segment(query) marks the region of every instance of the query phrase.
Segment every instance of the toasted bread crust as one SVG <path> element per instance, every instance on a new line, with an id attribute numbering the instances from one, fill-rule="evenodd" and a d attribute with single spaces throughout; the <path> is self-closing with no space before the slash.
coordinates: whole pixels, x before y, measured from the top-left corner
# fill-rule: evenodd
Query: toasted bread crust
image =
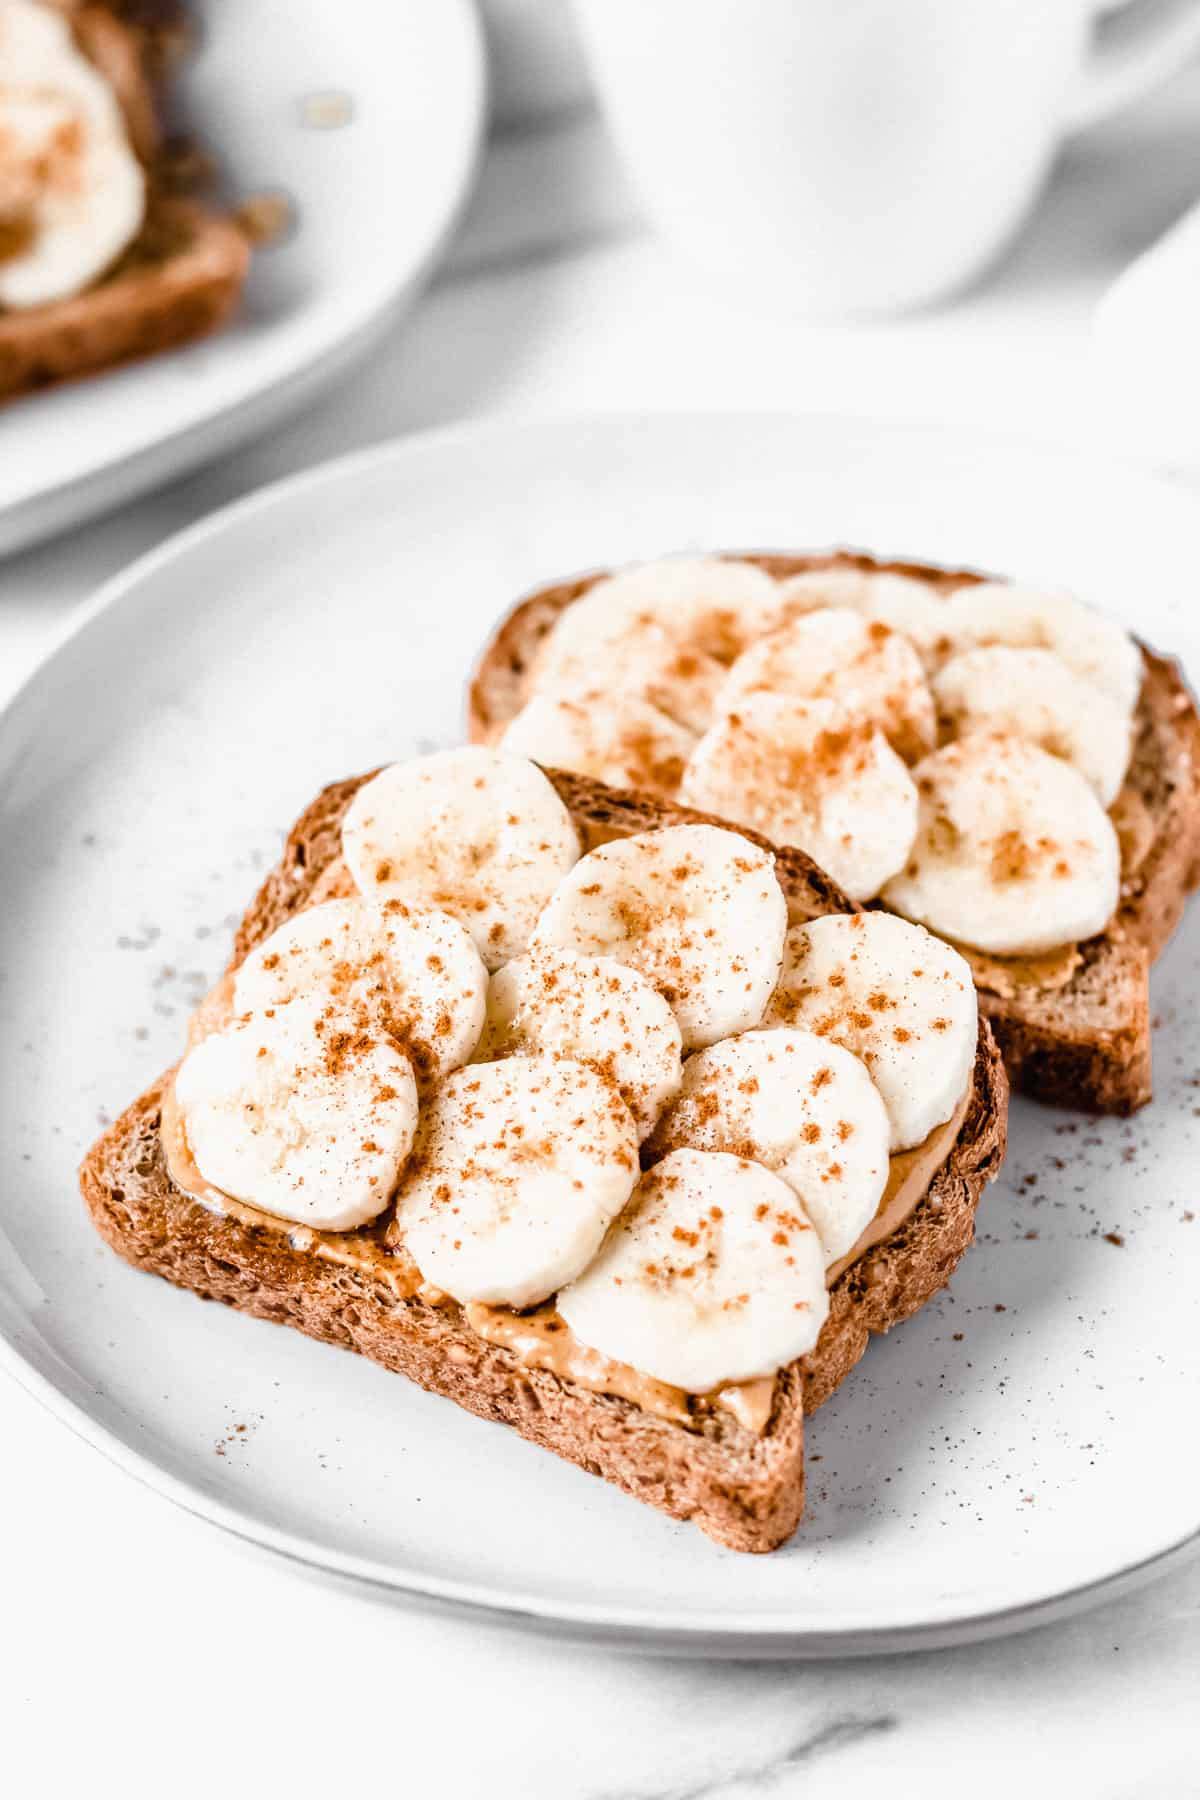
<path id="1" fill-rule="evenodd" d="M 80 1171 L 83 1197 L 101 1234 L 128 1262 L 202 1295 L 358 1351 L 485 1418 L 512 1425 L 523 1435 L 679 1519 L 692 1519 L 716 1541 L 742 1551 L 767 1551 L 784 1542 L 798 1523 L 804 1504 L 803 1419 L 829 1396 L 862 1355 L 870 1338 L 911 1315 L 944 1285 L 974 1235 L 975 1210 L 984 1187 L 998 1173 L 1005 1147 L 1008 1083 L 987 1023 L 981 1021 L 971 1101 L 951 1154 L 904 1225 L 845 1272 L 832 1289 L 830 1315 L 813 1353 L 780 1375 L 770 1424 L 756 1437 L 723 1414 L 698 1415 L 695 1431 L 518 1363 L 510 1351 L 477 1338 L 456 1305 L 400 1298 L 379 1278 L 290 1247 L 285 1233 L 210 1213 L 173 1186 L 166 1168 L 157 1127 L 165 1077 L 128 1109 L 91 1150 Z M 364 777 L 328 786 L 296 823 L 279 862 L 251 905 L 236 938 L 231 967 L 307 900 L 340 852 L 340 819 Z M 552 778 L 587 842 L 704 816 L 552 771 Z M 802 852 L 782 853 L 778 872 L 798 917 L 854 909 Z"/>
<path id="2" fill-rule="evenodd" d="M 1119 911 L 1107 932 L 1083 945 L 1083 962 L 1065 989 L 1000 996 L 981 989 L 980 1000 L 1002 1049 L 1014 1086 L 1043 1102 L 1102 1112 L 1129 1113 L 1149 1101 L 1152 1091 L 1148 970 L 1179 922 L 1188 896 L 1200 882 L 1200 717 L 1178 663 L 1142 647 L 1146 669 L 1131 776 L 1153 823 L 1153 842 L 1134 873 L 1123 882 Z M 494 743 L 525 700 L 535 651 L 563 610 L 604 575 L 600 570 L 528 594 L 503 620 L 479 657 L 467 693 L 467 730 L 472 742 Z M 911 575 L 946 589 L 991 579 L 980 571 L 884 560 L 856 552 L 842 550 L 810 555 L 748 554 L 744 557 L 778 577 L 824 568 L 850 567 Z"/>
<path id="3" fill-rule="evenodd" d="M 99 4 L 68 5 L 61 9 L 67 13 L 77 45 L 111 86 L 121 108 L 132 148 L 144 166 L 151 167 L 162 146 L 162 132 L 151 69 L 147 33 L 119 17 L 116 8 Z"/>
<path id="4" fill-rule="evenodd" d="M 78 44 L 113 86 L 122 107 L 133 148 L 146 169 L 149 189 L 147 215 L 138 238 L 109 272 L 82 292 L 42 306 L 0 313 L 0 402 L 62 381 L 90 374 L 199 339 L 224 325 L 238 299 L 250 264 L 250 242 L 234 220 L 196 201 L 160 191 L 158 168 L 162 136 L 152 76 L 154 49 L 152 33 L 117 16 L 112 7 L 66 6 Z"/>
<path id="5" fill-rule="evenodd" d="M 222 326 L 238 300 L 249 264 L 250 250 L 245 236 L 232 222 L 188 200 L 157 201 L 148 225 L 161 238 L 169 234 L 174 247 L 160 259 L 134 260 L 95 287 L 48 306 L 0 315 L 0 400 L 157 353 L 201 338 Z"/>

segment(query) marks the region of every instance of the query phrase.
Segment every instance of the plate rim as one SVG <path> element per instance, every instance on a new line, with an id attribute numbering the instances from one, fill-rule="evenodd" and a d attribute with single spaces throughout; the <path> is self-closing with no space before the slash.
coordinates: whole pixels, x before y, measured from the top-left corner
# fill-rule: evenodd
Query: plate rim
<path id="1" fill-rule="evenodd" d="M 657 1622 L 644 1607 L 596 1604 L 414 1570 L 355 1554 L 255 1518 L 203 1491 L 136 1446 L 39 1365 L 36 1350 L 23 1348 L 0 1315 L 0 1369 L 77 1436 L 147 1488 L 235 1538 L 301 1569 L 406 1605 L 612 1647 L 695 1656 L 813 1658 L 936 1648 L 998 1637 L 1070 1616 L 1102 1601 L 1129 1592 L 1183 1564 L 1200 1550 L 1200 1523 L 1143 1557 L 1047 1594 L 940 1619 L 918 1618 L 882 1625 L 807 1628 L 791 1614 L 767 1619 L 728 1610 Z M 583 432 L 739 425 L 743 430 L 789 423 L 854 429 L 873 436 L 962 441 L 964 434 L 952 425 L 845 413 L 702 408 L 664 411 L 561 412 L 520 419 L 498 417 L 457 423 L 364 446 L 268 482 L 165 538 L 105 581 L 54 633 L 44 652 L 0 708 L 0 730 L 11 725 L 68 648 L 160 572 L 214 538 L 314 488 L 336 483 L 388 462 L 413 460 L 497 438 Z M 1170 492 L 1200 510 L 1200 498 L 1180 479 L 1129 459 L 1004 432 L 966 433 L 972 445 L 1002 454 L 1032 454 Z"/>
<path id="2" fill-rule="evenodd" d="M 367 304 L 354 308 L 316 353 L 283 375 L 186 424 L 167 426 L 161 434 L 62 482 L 46 482 L 31 492 L 0 503 L 0 559 L 31 549 L 60 532 L 70 530 L 144 492 L 152 491 L 203 465 L 223 449 L 235 449 L 294 415 L 369 351 L 424 289 L 460 222 L 475 185 L 485 141 L 489 93 L 488 61 L 482 20 L 471 0 L 418 0 L 451 17 L 461 41 L 461 70 L 465 126 L 446 176 L 446 204 L 421 253 L 386 290 L 374 293 Z"/>
<path id="3" fill-rule="evenodd" d="M 79 1438 L 140 1485 L 253 1550 L 318 1579 L 328 1579 L 401 1608 L 642 1654 L 670 1653 L 691 1658 L 810 1660 L 942 1649 L 995 1639 L 1059 1622 L 1104 1602 L 1130 1594 L 1192 1561 L 1200 1551 L 1200 1527 L 1134 1563 L 1046 1596 L 933 1621 L 913 1619 L 885 1626 L 806 1629 L 787 1617 L 765 1621 L 727 1612 L 699 1613 L 688 1623 L 650 1621 L 643 1610 L 542 1598 L 521 1590 L 497 1590 L 494 1585 L 402 1571 L 366 1557 L 351 1556 L 246 1515 L 192 1486 L 105 1425 L 18 1350 L 0 1321 L 0 1370 Z"/>

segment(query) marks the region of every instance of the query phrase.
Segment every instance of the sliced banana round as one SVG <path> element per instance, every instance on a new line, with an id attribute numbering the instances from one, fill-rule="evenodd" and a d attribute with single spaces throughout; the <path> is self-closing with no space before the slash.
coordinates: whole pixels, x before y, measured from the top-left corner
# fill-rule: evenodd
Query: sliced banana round
<path id="1" fill-rule="evenodd" d="M 654 1153 L 682 1148 L 727 1152 L 761 1164 L 784 1179 L 799 1198 L 821 1241 L 827 1263 L 848 1253 L 876 1212 L 888 1179 L 890 1128 L 886 1106 L 864 1063 L 849 1051 L 808 1031 L 779 1028 L 753 1031 L 700 1052 L 686 1062 L 681 1094 L 664 1116 L 651 1142 Z"/>
<path id="2" fill-rule="evenodd" d="M 1057 652 L 1048 649 L 995 646 L 966 651 L 952 658 L 933 679 L 941 726 L 952 737 L 1012 733 L 1071 763 L 1084 776 L 1105 808 L 1112 804 L 1123 783 L 1132 750 L 1132 717 L 1109 693 L 1075 671 Z"/>
<path id="3" fill-rule="evenodd" d="M 524 758 L 474 746 L 438 752 L 388 767 L 358 790 L 345 813 L 342 829 L 343 856 L 360 891 L 446 911 L 467 928 L 489 970 L 519 954 L 540 911 L 561 877 L 579 859 L 580 843 L 566 807 L 540 769 Z"/>
<path id="4" fill-rule="evenodd" d="M 884 623 L 911 643 L 926 669 L 936 666 L 951 649 L 946 612 L 946 602 L 938 588 L 921 579 L 892 572 L 838 567 L 804 573 L 780 583 L 783 606 L 788 613 L 801 613 L 823 608 L 850 608 L 866 619 Z"/>
<path id="5" fill-rule="evenodd" d="M 1053 651 L 1081 677 L 1105 693 L 1128 715 L 1136 707 L 1144 675 L 1144 659 L 1137 644 L 1118 622 L 1065 592 L 1043 591 L 997 581 L 958 588 L 946 601 L 948 633 L 956 650 L 1002 645 L 1014 648 L 1037 648 Z"/>
<path id="6" fill-rule="evenodd" d="M 786 616 L 797 616 L 814 611 L 830 609 L 856 609 L 863 604 L 873 588 L 882 578 L 878 573 L 846 565 L 835 565 L 830 567 L 813 569 L 781 579 L 778 585 L 780 599 Z"/>
<path id="7" fill-rule="evenodd" d="M 865 1065 L 888 1110 L 891 1152 L 914 1148 L 954 1115 L 971 1079 L 978 1034 L 978 1003 L 970 969 L 959 953 L 920 926 L 881 912 L 830 916 L 793 926 L 788 933 L 784 970 L 763 1024 L 795 1027 L 849 1051 Z"/>
<path id="8" fill-rule="evenodd" d="M 418 1109 L 415 1079 L 407 1056 L 388 1038 L 338 1029 L 313 1006 L 297 999 L 268 1013 L 253 1013 L 202 1039 L 186 1055 L 175 1076 L 175 1097 L 190 1154 L 204 1179 L 229 1196 L 286 1220 L 333 1231 L 351 1230 L 376 1217 L 387 1206 L 413 1143 Z"/>
<path id="9" fill-rule="evenodd" d="M 577 772 L 609 784 L 667 796 L 673 796 L 696 737 L 640 695 L 582 688 L 570 694 L 535 693 L 507 727 L 498 744 L 502 750 L 537 759 L 541 764 Z"/>
<path id="10" fill-rule="evenodd" d="M 482 1030 L 486 1010 L 487 972 L 467 929 L 444 912 L 412 907 L 394 895 L 388 898 L 332 900 L 307 909 L 285 922 L 246 958 L 234 976 L 235 1011 L 265 1010 L 307 995 L 356 1028 L 382 1032 L 397 1040 L 408 1055 L 422 1087 L 471 1059 Z"/>
<path id="11" fill-rule="evenodd" d="M 775 693 L 756 693 L 718 720 L 700 741 L 686 767 L 679 793 L 684 803 L 750 825 L 778 844 L 801 847 L 857 900 L 870 899 L 903 865 L 917 829 L 917 795 L 907 768 L 874 723 L 854 719 L 831 699 L 793 700 Z"/>
<path id="12" fill-rule="evenodd" d="M 637 1132 L 631 1114 L 616 1090 L 589 1068 L 564 1059 L 514 1057 L 501 1062 L 474 1065 L 450 1075 L 424 1110 L 412 1163 L 397 1198 L 397 1222 L 405 1244 L 425 1279 L 461 1301 L 523 1307 L 539 1302 L 577 1275 L 593 1257 L 610 1222 L 627 1202 L 638 1176 Z"/>
<path id="13" fill-rule="evenodd" d="M 681 1148 L 644 1174 L 631 1201 L 586 1272 L 558 1295 L 558 1310 L 573 1333 L 586 1345 L 649 1376 L 694 1393 L 706 1393 L 721 1384 L 768 1376 L 813 1348 L 828 1314 L 823 1255 L 817 1234 L 788 1184 L 756 1163 L 730 1155 Z"/>
<path id="14" fill-rule="evenodd" d="M 1119 899 L 1120 861 L 1116 831 L 1085 779 L 1066 762 L 1013 736 L 975 736 L 944 747 L 913 770 L 922 802 L 917 838 L 903 871 L 888 884 L 882 897 L 890 908 L 956 941 L 995 955 L 1036 954 L 1085 939 L 1106 928 Z"/>
<path id="15" fill-rule="evenodd" d="M 683 729 L 695 735 L 704 730 L 712 716 L 726 667 L 652 620 L 578 619 L 574 616 L 590 596 L 586 596 L 566 612 L 534 662 L 531 682 L 533 693 L 568 694 L 587 684 L 601 668 L 610 691 L 641 697 Z"/>
<path id="16" fill-rule="evenodd" d="M 27 0 L 7 0 L 0 8 L 0 156 L 3 180 L 0 208 L 15 237 L 13 249 L 0 257 L 0 308 L 23 309 L 77 294 L 109 266 L 140 230 L 145 212 L 145 176 L 132 148 L 113 89 L 76 45 L 69 22 L 54 8 Z"/>
<path id="17" fill-rule="evenodd" d="M 603 604 L 625 614 L 651 618 L 676 635 L 687 638 L 703 652 L 728 665 L 747 644 L 778 620 L 780 599 L 778 583 L 757 565 L 735 559 L 701 555 L 668 557 L 622 569 L 590 590 L 589 598 L 603 589 Z"/>
<path id="18" fill-rule="evenodd" d="M 937 725 L 934 703 L 918 654 L 906 638 L 881 621 L 866 619 L 851 611 L 826 608 L 802 614 L 759 639 L 735 663 L 717 701 L 720 714 L 735 711 L 750 697 L 763 691 L 801 699 L 822 698 L 837 702 L 852 718 L 876 724 L 902 759 L 915 761 L 937 745 Z"/>
<path id="19" fill-rule="evenodd" d="M 772 578 L 753 565 L 710 557 L 668 559 L 634 566 L 601 580 L 563 611 L 538 654 L 532 675 L 535 692 L 569 691 L 572 686 L 594 685 L 600 671 L 607 690 L 641 695 L 680 725 L 699 733 L 707 726 L 726 667 L 748 642 L 777 621 L 778 589 Z"/>
<path id="20" fill-rule="evenodd" d="M 680 1026 L 685 1050 L 700 1047 L 759 1023 L 779 976 L 788 907 L 774 870 L 774 857 L 735 832 L 705 825 L 683 825 L 607 842 L 583 858 L 560 884 L 538 922 L 530 943 L 537 950 L 555 947 L 587 955 L 608 956 L 639 971 L 668 1002 Z"/>
<path id="21" fill-rule="evenodd" d="M 680 1028 L 667 1002 L 639 971 L 608 957 L 585 956 L 545 947 L 514 960 L 492 976 L 487 995 L 487 1022 L 479 1049 L 479 1060 L 494 1060 L 512 1054 L 565 1056 L 594 1070 L 618 1090 L 632 1113 L 641 1140 L 648 1135 L 666 1104 L 678 1093 L 682 1074 Z"/>

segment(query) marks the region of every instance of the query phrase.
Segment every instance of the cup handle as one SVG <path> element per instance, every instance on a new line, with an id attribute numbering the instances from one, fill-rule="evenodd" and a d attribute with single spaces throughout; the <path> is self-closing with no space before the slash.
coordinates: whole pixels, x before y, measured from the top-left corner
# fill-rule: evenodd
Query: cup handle
<path id="1" fill-rule="evenodd" d="M 1129 4 L 1106 10 L 1093 25 L 1091 49 L 1075 93 L 1068 106 L 1065 125 L 1068 132 L 1085 128 L 1130 104 L 1177 71 L 1200 46 L 1200 3 L 1196 0 L 1132 0 Z"/>

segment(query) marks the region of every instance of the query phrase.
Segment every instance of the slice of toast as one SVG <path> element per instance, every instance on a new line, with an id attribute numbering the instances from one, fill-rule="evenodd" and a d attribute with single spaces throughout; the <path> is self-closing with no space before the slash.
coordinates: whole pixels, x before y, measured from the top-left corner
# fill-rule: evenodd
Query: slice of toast
<path id="1" fill-rule="evenodd" d="M 156 81 L 160 55 L 159 29 L 149 13 L 143 22 L 113 6 L 63 4 L 79 45 L 109 81 L 123 110 L 132 146 L 147 172 L 147 215 L 137 239 L 105 276 L 81 292 L 42 306 L 0 312 L 0 401 L 188 343 L 217 329 L 227 320 L 242 290 L 250 262 L 251 240 L 235 220 L 198 200 L 172 192 L 171 159 L 164 148 Z"/>
<path id="2" fill-rule="evenodd" d="M 975 1211 L 984 1187 L 999 1171 L 1005 1148 L 1008 1082 L 988 1024 L 981 1019 L 971 1097 L 949 1156 L 904 1224 L 848 1268 L 832 1287 L 830 1314 L 813 1352 L 777 1377 L 771 1416 L 760 1436 L 715 1409 L 699 1410 L 688 1426 L 519 1363 L 510 1351 L 476 1336 L 457 1303 L 400 1297 L 377 1272 L 334 1264 L 290 1243 L 286 1232 L 211 1213 L 174 1186 L 166 1169 L 159 1133 L 161 1099 L 169 1073 L 138 1099 L 92 1148 L 81 1168 L 81 1191 L 98 1230 L 126 1261 L 204 1296 L 358 1351 L 484 1418 L 512 1425 L 526 1437 L 679 1519 L 692 1519 L 716 1541 L 738 1550 L 769 1551 L 788 1538 L 804 1505 L 803 1420 L 828 1397 L 861 1357 L 872 1333 L 884 1332 L 919 1309 L 947 1281 L 974 1234 Z M 325 878 L 340 856 L 340 820 L 364 777 L 329 786 L 302 815 L 237 932 L 231 969 L 285 919 L 329 889 Z M 687 809 L 608 790 L 582 777 L 548 771 L 589 849 L 610 838 L 680 822 L 715 822 Z M 777 869 L 795 919 L 856 909 L 802 852 L 779 852 Z"/>
<path id="3" fill-rule="evenodd" d="M 1003 994 L 980 985 L 980 1000 L 999 1042 L 1014 1086 L 1044 1102 L 1102 1112 L 1129 1113 L 1149 1101 L 1152 1092 L 1149 968 L 1179 922 L 1187 896 L 1200 882 L 1200 717 L 1178 664 L 1143 647 L 1145 674 L 1127 788 L 1138 807 L 1147 839 L 1134 870 L 1127 861 L 1118 913 L 1106 931 L 1080 946 L 1080 962 L 1064 985 Z M 538 590 L 521 600 L 502 621 L 479 657 L 468 691 L 467 726 L 470 741 L 494 744 L 528 697 L 534 655 L 561 612 L 603 576 L 602 570 Z M 884 560 L 847 550 L 813 555 L 749 554 L 743 556 L 779 578 L 816 569 L 846 567 L 911 575 L 946 590 L 992 579 L 977 571 Z"/>

